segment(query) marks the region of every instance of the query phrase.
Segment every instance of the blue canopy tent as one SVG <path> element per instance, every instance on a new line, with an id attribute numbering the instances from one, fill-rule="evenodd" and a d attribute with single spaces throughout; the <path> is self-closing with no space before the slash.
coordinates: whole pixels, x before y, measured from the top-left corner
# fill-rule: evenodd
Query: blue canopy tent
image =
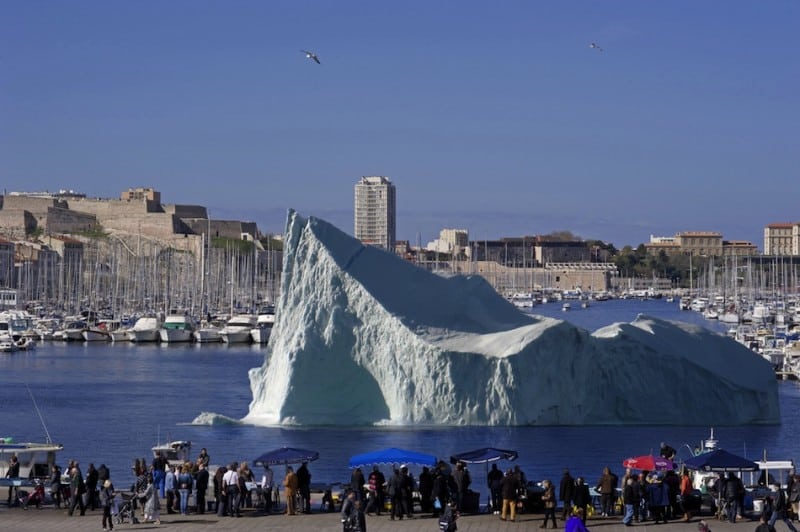
<path id="1" fill-rule="evenodd" d="M 477 449 L 456 454 L 450 457 L 450 463 L 455 464 L 461 462 L 469 464 L 485 464 L 485 475 L 488 476 L 488 463 L 503 460 L 513 461 L 517 459 L 518 455 L 517 451 L 500 449 L 488 447 Z M 492 507 L 491 500 L 491 492 L 487 496 L 487 510 Z"/>
<path id="2" fill-rule="evenodd" d="M 371 465 L 390 464 L 396 464 L 400 463 L 427 466 L 435 466 L 437 462 L 436 456 L 395 448 L 389 448 L 352 456 L 349 462 L 349 468 L 364 467 Z"/>
<path id="3" fill-rule="evenodd" d="M 288 447 L 284 447 L 264 453 L 254 460 L 254 464 L 262 466 L 268 465 L 289 464 L 299 463 L 313 461 L 319 458 L 319 453 L 315 451 Z"/>
<path id="4" fill-rule="evenodd" d="M 713 472 L 730 472 L 753 471 L 760 469 L 758 464 L 750 460 L 733 454 L 721 449 L 715 449 L 715 450 L 697 455 L 684 461 L 684 466 L 691 470 L 703 471 L 705 475 L 709 475 Z M 717 498 L 717 507 L 719 512 L 722 512 L 723 507 L 720 491 Z"/>
<path id="5" fill-rule="evenodd" d="M 453 465 L 460 461 L 468 464 L 485 463 L 501 460 L 507 460 L 512 461 L 517 459 L 518 455 L 517 451 L 499 449 L 488 447 L 460 453 L 451 456 L 450 460 Z"/>
<path id="6" fill-rule="evenodd" d="M 717 472 L 723 472 L 754 471 L 758 470 L 758 464 L 753 461 L 747 459 L 733 454 L 721 449 L 717 449 L 712 451 L 695 456 L 684 461 L 684 464 L 688 469 Z"/>

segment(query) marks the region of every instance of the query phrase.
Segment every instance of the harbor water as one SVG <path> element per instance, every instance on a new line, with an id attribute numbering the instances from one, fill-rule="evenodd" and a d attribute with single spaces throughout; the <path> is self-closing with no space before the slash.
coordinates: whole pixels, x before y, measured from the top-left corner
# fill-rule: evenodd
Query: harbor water
<path id="1" fill-rule="evenodd" d="M 200 425 L 191 424 L 201 412 L 212 412 L 237 419 L 246 415 L 251 396 L 247 371 L 263 362 L 264 347 L 254 346 L 77 343 L 43 343 L 34 350 L 0 357 L 0 437 L 12 437 L 17 441 L 44 441 L 47 435 L 65 447 L 58 457 L 62 467 L 71 457 L 80 461 L 84 469 L 90 463 L 108 465 L 116 485 L 126 486 L 133 482 L 131 464 L 136 457 L 151 460 L 151 446 L 171 440 L 191 440 L 193 457 L 206 446 L 213 464 L 252 460 L 265 451 L 285 446 L 316 450 L 321 458 L 309 465 L 315 484 L 349 481 L 348 459 L 353 455 L 391 446 L 432 454 L 447 461 L 451 454 L 487 446 L 518 450 L 518 464 L 530 480 L 559 479 L 564 468 L 595 483 L 605 465 L 620 473 L 624 457 L 658 452 L 662 440 L 677 448 L 679 458 L 689 458 L 691 449 L 709 435 L 710 427 L 688 426 L 598 427 L 354 427 L 272 428 L 244 425 L 217 418 L 215 423 Z M 783 423 L 775 426 L 726 426 L 723 418 L 713 430 L 723 449 L 758 460 L 766 452 L 769 459 L 798 459 L 800 384 L 787 381 L 778 383 Z M 615 321 L 631 321 L 640 313 L 672 320 L 688 321 L 716 327 L 694 312 L 678 310 L 677 302 L 616 300 L 594 303 L 587 309 L 573 303 L 571 311 L 562 312 L 560 302 L 537 306 L 532 312 L 568 320 L 591 331 Z M 484 466 L 473 465 L 473 487 L 486 499 Z M 662 401 L 665 409 L 671 408 L 670 397 L 642 399 Z M 347 394 L 347 383 L 341 383 L 341 394 Z M 677 413 L 690 421 L 691 412 Z M 416 476 L 420 468 L 410 467 Z"/>

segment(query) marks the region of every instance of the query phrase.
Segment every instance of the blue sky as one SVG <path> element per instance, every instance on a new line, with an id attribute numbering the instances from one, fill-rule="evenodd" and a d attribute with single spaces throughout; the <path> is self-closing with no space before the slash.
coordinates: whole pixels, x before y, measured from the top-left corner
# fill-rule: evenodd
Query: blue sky
<path id="1" fill-rule="evenodd" d="M 162 191 L 162 202 L 207 205 L 213 218 L 254 220 L 263 231 L 282 232 L 286 209 L 321 217 L 352 233 L 353 187 L 362 175 L 387 175 L 398 187 L 398 238 L 427 243 L 444 227 L 467 228 L 474 239 L 541 234 L 562 229 L 622 246 L 686 230 L 720 230 L 726 239 L 750 240 L 761 248 L 766 223 L 800 220 L 800 62 L 797 58 L 800 3 L 793 1 L 552 1 L 461 2 L 425 1 L 70 1 L 0 0 L 0 187 L 9 191 L 73 189 L 91 196 L 114 197 L 129 187 L 150 186 Z M 315 50 L 323 64 L 310 62 L 299 50 Z"/>

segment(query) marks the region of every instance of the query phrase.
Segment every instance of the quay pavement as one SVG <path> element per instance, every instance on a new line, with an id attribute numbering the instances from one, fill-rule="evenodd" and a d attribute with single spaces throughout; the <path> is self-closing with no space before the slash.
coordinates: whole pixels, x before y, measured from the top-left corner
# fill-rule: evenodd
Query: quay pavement
<path id="1" fill-rule="evenodd" d="M 299 532 L 341 532 L 342 528 L 338 512 L 330 513 L 316 512 L 305 515 L 288 516 L 276 513 L 268 515 L 256 510 L 244 510 L 241 518 L 219 517 L 212 513 L 182 515 L 162 513 L 161 525 L 150 523 L 132 524 L 128 522 L 114 525 L 114 531 L 145 530 L 237 532 L 273 530 Z M 102 511 L 87 511 L 85 516 L 68 516 L 65 510 L 47 506 L 42 509 L 31 508 L 27 510 L 17 507 L 9 508 L 0 503 L 0 531 L 19 532 L 50 530 L 65 532 L 102 531 Z M 695 517 L 688 524 L 679 520 L 657 525 L 650 521 L 627 527 L 622 524 L 619 516 L 603 518 L 599 517 L 589 519 L 586 524 L 590 532 L 697 532 L 700 519 L 705 520 L 712 532 L 753 532 L 758 524 L 757 520 L 746 518 L 734 524 L 718 520 L 711 516 Z M 538 531 L 543 519 L 543 514 L 522 513 L 517 515 L 517 522 L 501 521 L 497 515 L 486 514 L 464 515 L 458 521 L 458 532 L 505 532 L 527 530 Z M 416 514 L 414 519 L 390 520 L 387 515 L 367 516 L 367 531 L 372 532 L 438 532 L 438 520 L 426 515 Z M 778 532 L 789 531 L 783 523 L 777 522 L 776 527 Z M 559 529 L 563 530 L 564 522 L 559 519 Z"/>

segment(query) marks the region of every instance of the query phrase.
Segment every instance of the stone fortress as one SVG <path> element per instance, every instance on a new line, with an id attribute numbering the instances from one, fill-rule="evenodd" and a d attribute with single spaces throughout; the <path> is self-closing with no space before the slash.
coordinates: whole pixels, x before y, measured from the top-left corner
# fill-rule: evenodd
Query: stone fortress
<path id="1" fill-rule="evenodd" d="M 0 197 L 0 231 L 6 238 L 21 239 L 38 232 L 43 235 L 64 234 L 86 234 L 104 232 L 124 240 L 132 237 L 152 239 L 170 247 L 199 254 L 205 233 L 215 237 L 255 241 L 257 246 L 259 233 L 256 223 L 228 220 L 210 220 L 206 207 L 195 205 L 161 204 L 161 193 L 151 188 L 132 188 L 121 193 L 120 199 L 89 198 L 84 194 L 67 191 L 38 193 L 12 192 Z"/>

